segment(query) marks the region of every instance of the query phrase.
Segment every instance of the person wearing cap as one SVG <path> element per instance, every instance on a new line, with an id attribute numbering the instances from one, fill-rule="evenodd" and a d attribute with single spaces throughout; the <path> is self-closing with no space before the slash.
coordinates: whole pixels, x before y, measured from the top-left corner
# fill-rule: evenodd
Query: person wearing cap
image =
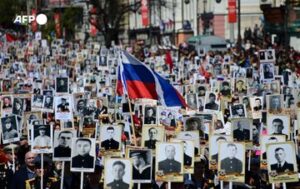
<path id="1" fill-rule="evenodd" d="M 113 150 L 111 149 L 118 150 L 119 148 L 119 142 L 115 140 L 114 140 L 113 136 L 114 138 L 114 128 L 112 127 L 107 127 L 106 132 L 108 135 L 108 139 L 105 140 L 101 142 L 101 148 L 105 148 L 105 150 Z"/>
<path id="2" fill-rule="evenodd" d="M 67 99 L 65 98 L 61 98 L 61 103 L 57 105 L 58 112 L 69 112 L 70 111 L 69 108 L 69 103 L 67 103 Z"/>
<path id="3" fill-rule="evenodd" d="M 219 109 L 219 105 L 215 102 L 216 98 L 216 95 L 214 93 L 210 93 L 209 96 L 209 101 L 206 105 L 205 103 L 205 109 L 217 110 Z"/>
<path id="4" fill-rule="evenodd" d="M 173 158 L 175 158 L 176 151 L 175 153 L 175 146 L 171 145 L 167 145 L 165 148 L 166 159 L 158 163 L 158 169 L 159 171 L 163 171 L 164 174 L 173 173 L 180 173 L 181 171 L 181 163 L 177 161 Z"/>
<path id="5" fill-rule="evenodd" d="M 25 181 L 31 179 L 32 179 L 36 176 L 35 171 L 35 166 L 34 162 L 36 155 L 30 151 L 25 154 L 25 165 L 21 166 L 21 168 L 17 171 L 16 172 L 13 178 L 13 182 L 11 184 L 11 189 L 26 189 L 25 186 Z"/>
<path id="6" fill-rule="evenodd" d="M 71 147 L 70 149 L 71 142 L 73 135 L 74 134 L 70 131 L 66 130 L 65 131 L 61 131 L 58 136 L 58 142 L 59 142 L 58 146 L 54 148 L 54 157 L 64 158 L 68 158 L 71 157 Z"/>
<path id="7" fill-rule="evenodd" d="M 13 104 L 13 108 L 12 112 L 13 114 L 21 116 L 23 112 L 23 102 L 22 100 L 18 98 L 14 98 Z"/>
<path id="8" fill-rule="evenodd" d="M 10 118 L 6 118 L 4 121 L 3 132 L 4 130 L 3 135 L 3 139 L 6 140 L 7 140 L 18 137 L 18 132 L 12 124 L 12 120 Z"/>
<path id="9" fill-rule="evenodd" d="M 42 125 L 38 127 L 39 135 L 40 136 L 37 136 L 34 140 L 33 144 L 33 148 L 51 148 L 51 139 L 50 137 L 46 135 L 46 126 Z"/>
<path id="10" fill-rule="evenodd" d="M 131 153 L 131 157 L 133 160 L 133 179 L 136 180 L 149 180 L 152 178 L 150 177 L 151 171 L 151 166 L 148 161 L 147 158 L 147 151 L 135 151 Z"/>
<path id="11" fill-rule="evenodd" d="M 76 140 L 76 150 L 78 154 L 78 155 L 73 157 L 72 159 L 72 163 L 71 163 L 73 168 L 93 168 L 94 166 L 94 157 L 89 154 L 91 150 L 91 140 L 84 138 L 80 138 Z"/>
<path id="12" fill-rule="evenodd" d="M 125 174 L 125 164 L 121 161 L 115 161 L 112 166 L 112 174 L 115 180 L 107 184 L 107 187 L 113 189 L 129 189 L 129 184 L 123 181 L 123 177 Z"/>
<path id="13" fill-rule="evenodd" d="M 44 156 L 43 165 L 43 171 L 41 168 L 41 158 L 40 156 L 36 156 L 33 162 L 35 167 L 34 170 L 35 170 L 35 174 L 34 178 L 29 179 L 25 181 L 25 188 L 28 189 L 40 189 L 41 177 L 43 177 L 43 189 L 51 188 L 55 188 L 59 185 L 59 181 L 54 177 L 52 177 L 50 169 L 51 164 L 51 160 L 48 156 Z"/>

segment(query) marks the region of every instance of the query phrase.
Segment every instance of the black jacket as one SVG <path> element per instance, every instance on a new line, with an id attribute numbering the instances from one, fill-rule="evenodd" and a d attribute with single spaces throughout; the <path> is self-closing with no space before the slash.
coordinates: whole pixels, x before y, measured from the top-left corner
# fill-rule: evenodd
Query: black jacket
<path id="1" fill-rule="evenodd" d="M 278 164 L 272 164 L 271 166 L 271 170 L 274 170 L 278 173 L 283 173 L 287 171 L 294 171 L 294 167 L 293 164 L 291 164 L 286 162 L 282 165 L 284 166 L 279 167 Z"/>
<path id="2" fill-rule="evenodd" d="M 164 160 L 158 163 L 158 169 L 159 171 L 163 171 L 164 174 L 176 172 L 179 173 L 181 170 L 181 166 L 180 162 L 177 161 L 173 159 L 171 160 L 167 159 L 165 160 Z"/>
<path id="3" fill-rule="evenodd" d="M 107 184 L 107 186 L 111 188 L 112 189 L 129 189 L 129 184 L 126 183 L 121 180 L 122 181 L 118 181 L 114 180 L 113 182 Z"/>
<path id="4" fill-rule="evenodd" d="M 94 160 L 94 158 L 92 156 L 88 155 L 84 156 L 78 155 L 72 158 L 72 167 L 75 168 L 93 168 Z"/>
<path id="5" fill-rule="evenodd" d="M 101 148 L 103 148 L 104 146 L 105 150 L 113 149 L 117 149 L 115 150 L 119 149 L 119 142 L 115 141 L 117 140 L 112 139 L 108 139 L 102 142 L 101 143 Z"/>
<path id="6" fill-rule="evenodd" d="M 54 157 L 71 157 L 71 149 L 70 147 L 66 147 L 58 146 L 54 148 Z"/>

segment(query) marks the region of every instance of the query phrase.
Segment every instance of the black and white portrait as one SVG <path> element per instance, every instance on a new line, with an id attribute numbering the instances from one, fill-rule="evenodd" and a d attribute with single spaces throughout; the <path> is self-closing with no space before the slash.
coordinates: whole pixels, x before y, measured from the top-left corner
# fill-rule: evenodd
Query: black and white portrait
<path id="1" fill-rule="evenodd" d="M 2 111 L 5 111 L 13 109 L 12 108 L 12 97 L 10 96 L 3 96 L 1 100 L 2 100 Z"/>
<path id="2" fill-rule="evenodd" d="M 74 130 L 65 130 L 57 131 L 58 130 L 54 131 L 54 141 L 53 146 L 54 147 L 53 154 L 53 159 L 56 160 L 70 161 L 71 159 L 72 140 L 72 138 L 76 137 L 76 131 Z"/>
<path id="3" fill-rule="evenodd" d="M 95 139 L 87 138 L 73 138 L 72 142 L 71 159 L 71 171 L 78 172 L 94 172 L 95 162 Z"/>
<path id="4" fill-rule="evenodd" d="M 184 156 L 184 172 L 187 173 L 194 173 L 194 169 L 195 151 L 195 142 L 192 140 L 186 140 L 176 139 L 172 139 L 171 142 L 181 142 L 183 144 Z"/>
<path id="5" fill-rule="evenodd" d="M 23 110 L 24 106 L 24 100 L 21 98 L 16 98 L 16 96 L 13 100 L 13 106 L 12 113 L 19 116 L 22 116 L 23 114 L 24 108 Z"/>
<path id="6" fill-rule="evenodd" d="M 174 174 L 174 173 L 179 174 L 183 173 L 183 155 L 184 157 L 183 144 L 181 143 L 158 143 L 156 151 L 156 174 L 159 172 L 163 174 L 163 175 Z"/>
<path id="7" fill-rule="evenodd" d="M 206 92 L 205 101 L 204 111 L 218 111 L 220 107 L 220 101 L 217 97 L 217 94 L 215 93 L 210 92 Z"/>
<path id="8" fill-rule="evenodd" d="M 269 49 L 265 51 L 266 56 L 265 56 L 267 60 L 267 61 L 274 62 L 275 62 L 276 58 L 275 54 L 275 50 L 273 49 Z"/>
<path id="9" fill-rule="evenodd" d="M 107 150 L 116 150 L 116 151 L 121 149 L 121 136 L 122 130 L 121 126 L 117 125 L 117 126 L 104 125 L 100 127 L 100 148 Z"/>
<path id="10" fill-rule="evenodd" d="M 132 159 L 133 181 L 137 183 L 151 182 L 152 176 L 152 151 L 149 149 L 129 149 L 129 158 Z"/>
<path id="11" fill-rule="evenodd" d="M 104 181 L 105 188 L 117 189 L 118 188 L 126 189 L 130 189 L 132 185 L 131 183 L 132 179 L 132 163 L 130 159 L 126 159 L 122 158 L 123 159 L 117 158 L 109 158 L 105 160 Z"/>
<path id="12" fill-rule="evenodd" d="M 32 94 L 31 106 L 32 110 L 41 110 L 41 109 L 43 105 L 43 95 L 35 94 L 33 96 Z"/>
<path id="13" fill-rule="evenodd" d="M 69 91 L 69 79 L 64 77 L 59 77 L 57 78 L 56 79 L 56 93 L 68 93 Z"/>
<path id="14" fill-rule="evenodd" d="M 86 106 L 87 106 L 87 99 L 78 98 L 80 99 L 76 99 L 76 104 L 75 102 L 76 106 L 75 108 L 76 114 L 77 115 L 84 115 Z"/>
<path id="15" fill-rule="evenodd" d="M 234 104 L 236 105 L 231 105 L 230 108 L 230 113 L 232 118 L 243 118 L 247 117 L 246 108 L 245 109 L 245 104 Z"/>
<path id="16" fill-rule="evenodd" d="M 280 179 L 280 182 L 298 182 L 298 175 L 297 164 L 296 160 L 295 147 L 294 143 L 290 142 L 281 142 L 283 143 L 279 143 L 267 144 L 266 149 L 267 147 L 267 155 L 268 169 L 269 175 L 275 175 L 273 176 L 269 176 L 270 181 L 271 183 L 276 182 L 278 182 L 277 179 Z"/>
<path id="17" fill-rule="evenodd" d="M 288 115 L 283 115 L 275 114 L 277 115 L 272 114 L 268 114 L 267 117 L 267 130 L 269 135 L 282 135 L 288 138 L 289 140 L 290 136 L 290 116 Z"/>
<path id="18" fill-rule="evenodd" d="M 265 51 L 266 50 L 260 50 L 259 53 L 259 58 L 260 62 L 263 62 L 267 60 L 266 58 Z"/>
<path id="19" fill-rule="evenodd" d="M 261 158 L 262 160 L 266 160 L 267 158 L 266 145 L 270 143 L 286 142 L 284 141 L 286 141 L 286 137 L 282 135 L 262 135 L 260 140 L 261 150 Z"/>
<path id="20" fill-rule="evenodd" d="M 244 165 L 245 161 L 245 147 L 243 143 L 237 143 L 222 142 L 219 146 L 219 152 L 218 165 L 219 169 L 217 170 L 224 172 L 226 176 L 227 175 L 231 175 L 240 174 L 242 175 L 245 174 L 245 169 Z"/>
<path id="21" fill-rule="evenodd" d="M 267 108 L 269 112 L 275 112 L 273 113 L 277 112 L 277 113 L 282 111 L 283 105 L 283 96 L 281 95 L 268 95 L 266 96 L 267 104 Z"/>
<path id="22" fill-rule="evenodd" d="M 32 126 L 33 131 L 32 134 L 32 141 L 33 139 L 32 146 L 32 151 L 35 153 L 52 153 L 52 143 L 53 127 L 49 126 L 51 125 L 46 125 L 34 124 Z"/>
<path id="23" fill-rule="evenodd" d="M 263 110 L 263 97 L 261 96 L 253 96 L 255 97 L 250 97 L 250 101 L 251 107 L 253 112 L 255 112 Z"/>
<path id="24" fill-rule="evenodd" d="M 18 123 L 16 117 L 17 116 L 6 116 L 8 117 L 3 117 L 1 118 L 2 134 L 3 144 L 11 143 L 12 142 L 19 141 L 19 134 Z"/>
<path id="25" fill-rule="evenodd" d="M 195 93 L 189 93 L 191 94 L 187 94 L 186 97 L 186 101 L 189 108 L 193 110 L 197 110 L 198 108 L 198 103 L 197 94 Z"/>
<path id="26" fill-rule="evenodd" d="M 231 95 L 231 88 L 230 81 L 222 81 L 220 85 L 220 92 L 222 95 L 222 96 L 226 97 L 230 97 Z"/>
<path id="27" fill-rule="evenodd" d="M 269 81 L 274 79 L 274 64 L 272 63 L 263 63 L 261 64 L 260 65 L 260 69 L 261 77 L 262 81 Z"/>
<path id="28" fill-rule="evenodd" d="M 209 139 L 209 150 L 210 164 L 215 166 L 214 169 L 217 169 L 216 164 L 217 166 L 218 160 L 219 145 L 223 142 L 232 142 L 232 138 L 231 136 L 219 135 L 211 135 Z"/>
<path id="29" fill-rule="evenodd" d="M 52 96 L 44 96 L 43 103 L 43 109 L 49 110 L 53 111 L 53 108 L 54 100 Z"/>
<path id="30" fill-rule="evenodd" d="M 55 114 L 55 118 L 59 120 L 71 120 L 72 118 L 72 105 L 71 96 L 55 96 L 54 101 Z"/>
<path id="31" fill-rule="evenodd" d="M 251 141 L 252 139 L 252 130 L 253 120 L 249 118 L 235 118 L 231 120 L 232 127 L 233 133 L 233 138 L 237 141 L 242 141 L 246 142 L 247 141 Z"/>
<path id="32" fill-rule="evenodd" d="M 194 154 L 195 156 L 199 154 L 200 152 L 200 142 L 199 133 L 196 131 L 182 131 L 177 134 L 176 139 L 178 139 L 184 141 L 193 141 L 194 143 Z"/>
<path id="33" fill-rule="evenodd" d="M 144 109 L 144 122 L 145 126 L 147 124 L 156 124 L 157 122 L 157 110 L 156 106 L 145 106 Z"/>
<path id="34" fill-rule="evenodd" d="M 157 142 L 163 142 L 165 137 L 165 132 L 164 127 L 154 126 L 143 126 L 142 131 L 142 146 L 145 147 L 149 149 L 156 149 L 156 146 Z"/>

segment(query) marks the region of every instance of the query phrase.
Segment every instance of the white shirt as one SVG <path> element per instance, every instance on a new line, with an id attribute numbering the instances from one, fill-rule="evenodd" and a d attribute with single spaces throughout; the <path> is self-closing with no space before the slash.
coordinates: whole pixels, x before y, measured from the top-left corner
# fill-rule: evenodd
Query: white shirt
<path id="1" fill-rule="evenodd" d="M 51 147 L 51 139 L 50 137 L 45 135 L 46 136 L 39 136 L 34 139 L 34 141 L 33 146 L 36 147 Z"/>

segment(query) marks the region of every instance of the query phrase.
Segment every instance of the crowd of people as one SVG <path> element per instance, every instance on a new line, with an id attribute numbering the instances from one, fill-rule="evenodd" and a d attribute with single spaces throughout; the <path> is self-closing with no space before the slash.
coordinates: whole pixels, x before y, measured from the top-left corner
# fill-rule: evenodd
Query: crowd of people
<path id="1" fill-rule="evenodd" d="M 300 53 L 292 48 L 285 49 L 282 45 L 272 41 L 270 35 L 261 33 L 257 26 L 253 33 L 247 30 L 242 48 L 230 47 L 225 51 L 215 51 L 195 48 L 184 42 L 177 47 L 147 46 L 137 44 L 133 46 L 107 48 L 95 42 L 70 42 L 58 39 L 52 41 L 42 40 L 18 41 L 0 44 L 1 133 L 0 162 L 0 188 L 13 189 L 54 188 L 74 189 L 79 188 L 90 189 L 109 188 L 113 189 L 138 188 L 256 188 L 299 188 L 298 172 L 300 163 L 299 146 L 299 134 L 300 78 Z M 118 66 L 122 49 L 132 54 L 152 71 L 161 75 L 186 99 L 187 107 L 164 107 L 158 99 L 128 99 L 127 95 L 120 96 L 116 93 L 120 79 Z M 136 86 L 136 91 L 142 89 Z"/>

